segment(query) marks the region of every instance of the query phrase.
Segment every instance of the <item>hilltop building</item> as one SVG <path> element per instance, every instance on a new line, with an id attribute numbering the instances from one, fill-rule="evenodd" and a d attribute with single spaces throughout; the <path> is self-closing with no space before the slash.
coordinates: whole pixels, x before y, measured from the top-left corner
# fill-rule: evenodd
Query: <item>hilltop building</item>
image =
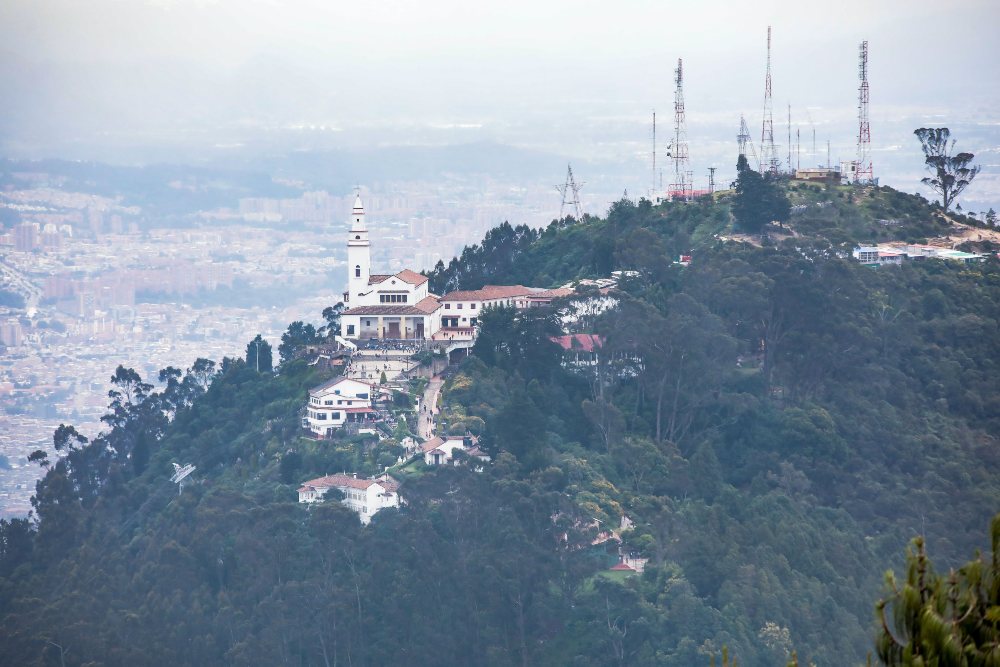
<path id="1" fill-rule="evenodd" d="M 373 404 L 373 398 L 379 390 L 376 386 L 357 380 L 344 377 L 338 377 L 310 390 L 306 415 L 303 419 L 302 425 L 318 437 L 326 437 L 332 435 L 334 431 L 349 423 L 360 424 L 373 421 L 376 414 Z"/>
<path id="2" fill-rule="evenodd" d="M 398 493 L 399 484 L 387 474 L 371 479 L 358 479 L 355 475 L 338 474 L 329 475 L 304 482 L 298 490 L 299 503 L 321 502 L 330 489 L 335 489 L 343 494 L 342 503 L 350 509 L 358 513 L 362 524 L 368 524 L 376 513 L 385 508 L 400 506 L 400 497 Z"/>
<path id="3" fill-rule="evenodd" d="M 949 248 L 930 245 L 895 243 L 885 243 L 876 245 L 856 247 L 852 255 L 859 263 L 872 266 L 889 265 L 897 265 L 909 261 L 921 261 L 932 259 L 959 261 L 966 263 L 981 262 L 985 260 L 985 255 L 965 252 Z"/>
<path id="4" fill-rule="evenodd" d="M 347 243 L 348 287 L 343 300 L 347 309 L 341 315 L 343 337 L 349 339 L 394 339 L 421 340 L 429 338 L 440 328 L 439 297 L 428 292 L 428 278 L 408 269 L 393 275 L 372 274 L 370 245 L 363 204 L 359 195 L 355 200 Z"/>

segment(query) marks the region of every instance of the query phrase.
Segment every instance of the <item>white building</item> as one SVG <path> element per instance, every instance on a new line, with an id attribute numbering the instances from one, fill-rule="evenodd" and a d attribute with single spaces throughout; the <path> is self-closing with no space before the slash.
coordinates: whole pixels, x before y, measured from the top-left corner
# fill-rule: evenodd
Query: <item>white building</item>
<path id="1" fill-rule="evenodd" d="M 347 308 L 341 315 L 342 336 L 348 339 L 367 339 L 372 338 L 420 340 L 432 337 L 440 327 L 438 296 L 429 293 L 427 277 L 408 269 L 393 275 L 372 274 L 370 246 L 363 205 L 358 195 L 353 208 L 351 228 L 348 235 L 348 289 L 344 294 L 344 302 Z"/>
<path id="2" fill-rule="evenodd" d="M 441 326 L 444 333 L 451 329 L 463 330 L 477 327 L 478 318 L 483 309 L 492 306 L 511 306 L 521 309 L 549 304 L 553 299 L 568 296 L 575 292 L 572 288 L 547 289 L 527 287 L 520 285 L 509 286 L 497 285 L 487 285 L 477 290 L 465 290 L 451 292 L 441 297 Z"/>
<path id="3" fill-rule="evenodd" d="M 929 245 L 897 243 L 884 243 L 872 246 L 857 246 L 851 255 L 862 264 L 875 266 L 884 265 L 897 265 L 909 261 L 923 261 L 929 259 L 960 261 L 964 263 L 983 262 L 985 255 L 965 252 L 953 249 Z"/>
<path id="4" fill-rule="evenodd" d="M 337 474 L 322 477 L 305 482 L 298 490 L 299 503 L 309 503 L 322 501 L 326 493 L 331 489 L 336 489 L 344 495 L 342 503 L 359 515 L 362 524 L 368 524 L 376 513 L 382 509 L 390 507 L 400 507 L 400 498 L 398 492 L 399 484 L 386 474 L 374 479 L 357 479 L 356 475 Z"/>
<path id="5" fill-rule="evenodd" d="M 455 451 L 463 451 L 469 456 L 488 462 L 491 458 L 478 447 L 478 441 L 475 437 L 453 436 L 437 436 L 421 444 L 419 448 L 426 465 L 457 465 L 455 458 Z"/>
<path id="6" fill-rule="evenodd" d="M 375 415 L 373 400 L 379 390 L 376 386 L 357 380 L 344 377 L 338 377 L 310 390 L 306 416 L 303 419 L 303 426 L 319 437 L 326 437 L 332 435 L 334 431 L 347 423 L 361 423 L 373 420 Z"/>

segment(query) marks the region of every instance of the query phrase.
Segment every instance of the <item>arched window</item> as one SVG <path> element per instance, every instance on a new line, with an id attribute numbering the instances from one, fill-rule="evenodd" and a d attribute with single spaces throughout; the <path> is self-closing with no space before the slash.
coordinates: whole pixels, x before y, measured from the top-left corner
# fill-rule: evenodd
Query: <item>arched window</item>
<path id="1" fill-rule="evenodd" d="M 356 279 L 361 277 L 361 269 L 360 265 L 356 265 L 355 270 L 355 275 Z"/>

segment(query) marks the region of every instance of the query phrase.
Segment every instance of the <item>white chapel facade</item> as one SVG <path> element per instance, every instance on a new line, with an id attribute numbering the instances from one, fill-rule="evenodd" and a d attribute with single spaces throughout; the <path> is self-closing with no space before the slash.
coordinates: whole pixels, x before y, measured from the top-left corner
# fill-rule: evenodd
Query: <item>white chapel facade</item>
<path id="1" fill-rule="evenodd" d="M 348 289 L 344 294 L 345 311 L 341 315 L 342 336 L 349 339 L 380 339 L 421 340 L 431 338 L 441 327 L 439 296 L 429 293 L 427 277 L 408 269 L 392 275 L 371 273 L 371 252 L 363 205 L 359 194 L 355 201 L 347 244 Z"/>

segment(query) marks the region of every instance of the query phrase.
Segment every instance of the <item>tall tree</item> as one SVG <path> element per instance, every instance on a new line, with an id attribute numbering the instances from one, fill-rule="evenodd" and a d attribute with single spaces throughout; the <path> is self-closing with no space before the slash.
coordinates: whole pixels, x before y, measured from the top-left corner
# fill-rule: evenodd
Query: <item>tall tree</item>
<path id="1" fill-rule="evenodd" d="M 322 316 L 326 324 L 321 330 L 328 339 L 332 339 L 341 333 L 340 322 L 341 313 L 345 308 L 344 302 L 339 302 L 333 306 L 329 306 L 323 309 Z"/>
<path id="2" fill-rule="evenodd" d="M 257 372 L 270 373 L 273 367 L 272 348 L 270 344 L 262 338 L 261 334 L 257 334 L 255 338 L 248 343 L 246 350 L 246 361 L 247 367 L 256 370 Z"/>
<path id="3" fill-rule="evenodd" d="M 315 328 L 312 324 L 307 324 L 301 321 L 295 321 L 290 324 L 286 332 L 282 335 L 281 342 L 279 346 L 279 354 L 282 362 L 286 362 L 295 357 L 297 352 L 302 348 L 307 345 L 319 342 L 320 338 Z"/>
<path id="4" fill-rule="evenodd" d="M 775 221 L 781 223 L 785 222 L 790 218 L 791 208 L 786 195 L 774 180 L 765 177 L 748 167 L 744 158 L 738 165 L 739 172 L 735 185 L 736 193 L 732 206 L 733 215 L 742 230 L 752 233 L 760 232 L 767 224 Z"/>
<path id="5" fill-rule="evenodd" d="M 955 141 L 950 138 L 950 128 L 919 128 L 913 132 L 920 141 L 925 157 L 925 166 L 931 176 L 923 178 L 921 182 L 928 186 L 941 196 L 943 209 L 947 211 L 956 198 L 973 180 L 981 169 L 978 165 L 972 166 L 973 153 L 963 152 L 951 155 Z"/>

